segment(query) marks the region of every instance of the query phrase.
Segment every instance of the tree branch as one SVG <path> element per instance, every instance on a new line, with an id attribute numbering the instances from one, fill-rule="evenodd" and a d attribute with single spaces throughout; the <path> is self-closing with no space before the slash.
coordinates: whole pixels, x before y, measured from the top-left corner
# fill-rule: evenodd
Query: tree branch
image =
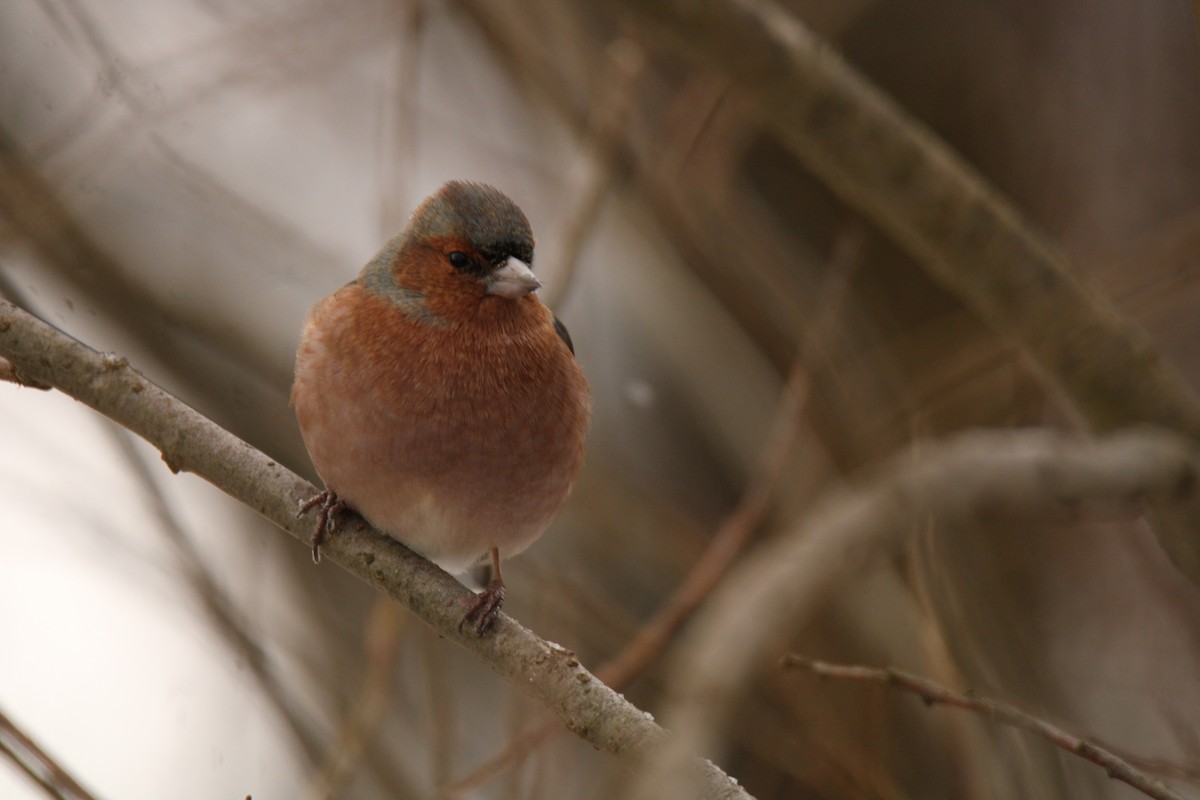
<path id="1" fill-rule="evenodd" d="M 4 714 L 0 711 L 0 753 L 12 760 L 17 767 L 42 787 L 48 796 L 61 800 L 96 800 L 95 796 L 87 790 L 65 769 Z"/>
<path id="2" fill-rule="evenodd" d="M 784 385 L 755 470 L 733 509 L 724 517 L 709 540 L 705 550 L 657 611 L 645 621 L 619 651 L 596 668 L 596 675 L 608 685 L 621 691 L 660 657 L 678 631 L 723 578 L 764 523 L 784 469 L 799 437 L 801 422 L 809 397 L 809 377 L 802 365 L 810 360 L 807 353 L 795 362 Z M 843 230 L 820 297 L 820 312 L 811 323 L 805 350 L 809 351 L 824 346 L 842 306 L 851 274 L 859 263 L 862 227 L 856 225 Z M 501 751 L 438 792 L 440 800 L 449 800 L 478 787 L 520 761 L 561 728 L 554 720 L 521 734 Z"/>
<path id="3" fill-rule="evenodd" d="M 1064 254 L 1021 216 L 1016 208 L 944 142 L 854 69 L 775 0 L 615 0 L 683 53 L 725 75 L 756 109 L 762 121 L 794 155 L 844 201 L 882 229 L 937 281 L 954 293 L 1000 334 L 1016 341 L 1098 430 L 1107 431 L 1138 423 L 1162 425 L 1200 441 L 1200 402 L 1160 355 L 1146 333 L 1119 313 L 1076 274 Z M 1160 515 L 1154 530 L 1171 561 L 1194 582 L 1200 585 L 1200 515 Z"/>
<path id="4" fill-rule="evenodd" d="M 928 679 L 893 668 L 876 668 L 828 663 L 789 653 L 782 661 L 784 667 L 804 669 L 820 677 L 874 684 L 901 689 L 917 695 L 926 705 L 941 704 L 977 712 L 987 718 L 1036 734 L 1057 747 L 1103 767 L 1110 778 L 1122 781 L 1156 800 L 1185 800 L 1181 796 L 1157 780 L 1146 775 L 1118 756 L 1100 745 L 1073 735 L 1051 723 L 1028 713 L 1010 704 L 972 694 L 957 692 Z"/>
<path id="5" fill-rule="evenodd" d="M 317 493 L 315 487 L 214 423 L 137 372 L 120 356 L 99 353 L 7 302 L 0 300 L 0 352 L 23 377 L 57 388 L 140 435 L 160 450 L 164 460 L 174 472 L 190 471 L 249 506 L 308 546 L 315 520 L 296 516 L 300 501 Z M 459 622 L 472 594 L 447 573 L 384 534 L 346 514 L 339 529 L 321 552 L 331 560 L 408 607 L 442 636 L 471 651 L 492 670 L 557 713 L 568 728 L 598 748 L 638 765 L 668 736 L 650 717 L 595 678 L 571 652 L 543 640 L 504 614 L 486 638 L 459 631 Z M 704 775 L 705 796 L 716 798 L 749 797 L 714 765 L 693 761 L 693 769 Z"/>
<path id="6" fill-rule="evenodd" d="M 666 798 L 663 787 L 676 786 L 688 752 L 713 752 L 718 746 L 717 736 L 757 666 L 816 614 L 823 602 L 879 559 L 897 556 L 911 533 L 933 521 L 944 530 L 964 530 L 980 519 L 1013 521 L 1097 515 L 1109 520 L 1114 512 L 1137 513 L 1147 502 L 1193 504 L 1200 489 L 1195 447 L 1180 435 L 1154 430 L 1129 431 L 1092 441 L 1050 431 L 1012 431 L 966 433 L 941 444 L 925 443 L 894 459 L 869 483 L 828 498 L 790 532 L 759 548 L 717 589 L 676 648 L 665 678 L 673 701 L 663 714 L 667 727 L 676 732 L 645 777 L 643 797 Z"/>
<path id="7" fill-rule="evenodd" d="M 651 665 L 666 649 L 674 635 L 712 591 L 759 529 L 770 508 L 770 501 L 797 437 L 802 411 L 808 399 L 807 374 L 797 364 L 785 384 L 757 471 L 743 492 L 737 504 L 722 520 L 704 550 L 683 579 L 649 619 L 642 623 L 620 650 L 596 668 L 596 676 L 616 690 L 622 690 Z M 439 800 L 449 800 L 477 788 L 526 757 L 561 728 L 555 719 L 524 733 L 464 776 L 439 789 Z"/>

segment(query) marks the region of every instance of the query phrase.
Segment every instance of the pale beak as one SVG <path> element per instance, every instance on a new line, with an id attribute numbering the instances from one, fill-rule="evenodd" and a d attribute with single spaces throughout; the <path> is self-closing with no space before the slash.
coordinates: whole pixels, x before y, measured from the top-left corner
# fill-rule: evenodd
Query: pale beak
<path id="1" fill-rule="evenodd" d="M 487 276 L 484 281 L 487 293 L 513 299 L 524 296 L 540 288 L 541 284 L 528 265 L 518 259 L 509 257 L 504 265 Z"/>

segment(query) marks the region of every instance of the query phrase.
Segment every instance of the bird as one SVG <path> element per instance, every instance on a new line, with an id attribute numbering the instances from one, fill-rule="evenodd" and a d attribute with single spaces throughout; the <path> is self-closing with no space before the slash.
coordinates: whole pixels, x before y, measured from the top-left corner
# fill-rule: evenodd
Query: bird
<path id="1" fill-rule="evenodd" d="M 461 620 L 481 637 L 493 627 L 506 597 L 500 562 L 523 551 L 546 531 L 565 503 L 582 464 L 591 411 L 590 391 L 566 327 L 535 295 L 541 283 L 532 271 L 534 240 L 529 220 L 514 201 L 492 185 L 453 179 L 417 206 L 403 230 L 383 247 L 353 281 L 313 305 L 303 324 L 296 356 L 291 401 L 305 447 L 326 489 L 301 504 L 300 513 L 320 509 L 312 544 L 314 561 L 347 505 L 380 530 L 455 575 L 491 561 L 491 579 L 475 597 Z"/>

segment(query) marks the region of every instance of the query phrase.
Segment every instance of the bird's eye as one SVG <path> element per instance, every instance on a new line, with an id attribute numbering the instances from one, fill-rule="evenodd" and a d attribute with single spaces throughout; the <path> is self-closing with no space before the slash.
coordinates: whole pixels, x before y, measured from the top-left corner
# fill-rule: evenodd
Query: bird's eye
<path id="1" fill-rule="evenodd" d="M 449 262 L 454 268 L 462 270 L 471 266 L 471 259 L 465 254 L 459 251 L 455 251 L 448 254 L 447 258 Z"/>

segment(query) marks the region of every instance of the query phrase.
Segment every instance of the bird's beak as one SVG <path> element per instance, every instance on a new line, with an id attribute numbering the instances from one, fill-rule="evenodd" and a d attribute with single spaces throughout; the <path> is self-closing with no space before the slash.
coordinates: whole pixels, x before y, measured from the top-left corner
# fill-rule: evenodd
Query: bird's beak
<path id="1" fill-rule="evenodd" d="M 509 257 L 504 266 L 496 270 L 486 277 L 484 281 L 487 293 L 513 299 L 521 297 L 538 289 L 542 285 L 528 265 L 518 259 Z"/>

